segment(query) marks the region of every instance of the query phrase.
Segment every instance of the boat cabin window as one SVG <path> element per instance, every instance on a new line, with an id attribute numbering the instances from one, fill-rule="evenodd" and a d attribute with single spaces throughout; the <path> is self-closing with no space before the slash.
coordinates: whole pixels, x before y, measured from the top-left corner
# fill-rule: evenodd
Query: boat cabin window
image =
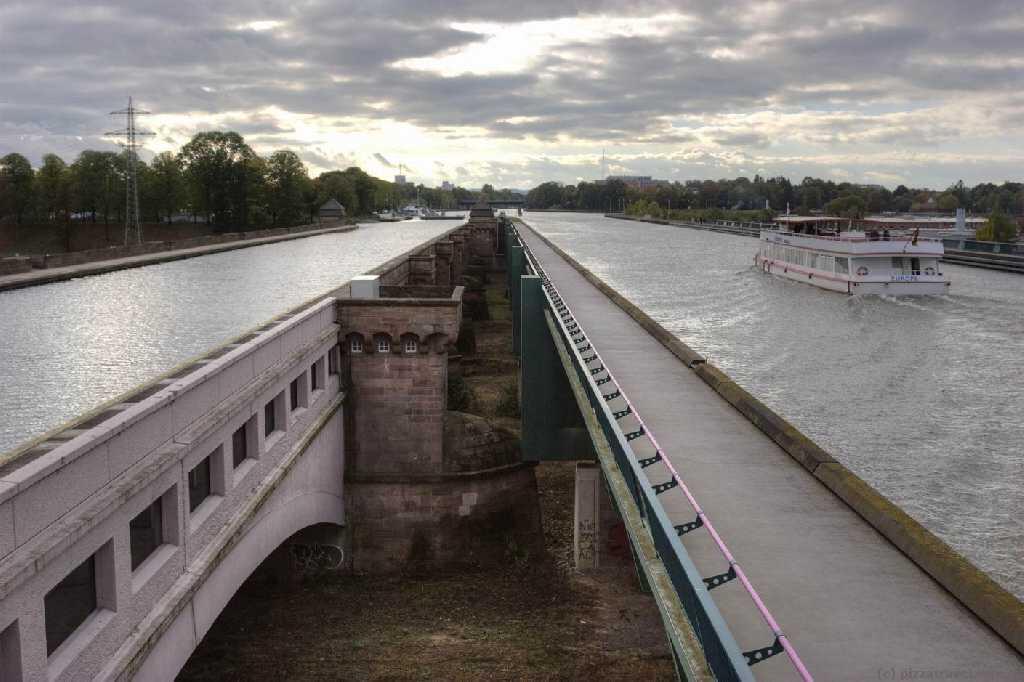
<path id="1" fill-rule="evenodd" d="M 892 268 L 906 274 L 920 274 L 921 268 L 920 259 L 915 257 L 892 257 Z"/>
<path id="2" fill-rule="evenodd" d="M 835 272 L 841 274 L 849 274 L 849 259 L 845 257 L 835 257 Z"/>

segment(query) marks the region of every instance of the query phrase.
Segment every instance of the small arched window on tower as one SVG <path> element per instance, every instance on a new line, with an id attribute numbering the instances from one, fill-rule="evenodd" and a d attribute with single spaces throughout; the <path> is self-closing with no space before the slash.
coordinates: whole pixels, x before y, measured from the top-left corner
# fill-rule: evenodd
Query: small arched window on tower
<path id="1" fill-rule="evenodd" d="M 407 336 L 404 340 L 404 352 L 408 354 L 412 354 L 417 353 L 418 349 L 418 344 L 416 338 L 412 336 Z"/>
<path id="2" fill-rule="evenodd" d="M 361 336 L 357 335 L 353 335 L 350 339 L 350 352 L 354 354 L 363 352 L 363 340 Z"/>
<path id="3" fill-rule="evenodd" d="M 379 336 L 376 341 L 376 351 L 379 353 L 389 353 L 391 350 L 390 339 L 385 336 Z"/>

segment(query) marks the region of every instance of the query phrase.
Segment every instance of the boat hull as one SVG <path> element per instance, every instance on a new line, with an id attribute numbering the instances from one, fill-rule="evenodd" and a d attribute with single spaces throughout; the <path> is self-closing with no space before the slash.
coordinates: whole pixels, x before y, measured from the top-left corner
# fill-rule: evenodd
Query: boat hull
<path id="1" fill-rule="evenodd" d="M 914 296 L 929 295 L 942 295 L 947 293 L 950 285 L 949 281 L 871 281 L 854 277 L 848 279 L 819 272 L 808 271 L 765 259 L 758 255 L 754 262 L 767 274 L 837 292 L 852 295 Z"/>

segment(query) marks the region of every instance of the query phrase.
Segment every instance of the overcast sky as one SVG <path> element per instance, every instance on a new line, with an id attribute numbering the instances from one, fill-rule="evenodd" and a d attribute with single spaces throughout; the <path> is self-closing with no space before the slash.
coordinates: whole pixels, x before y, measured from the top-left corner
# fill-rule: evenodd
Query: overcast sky
<path id="1" fill-rule="evenodd" d="M 133 0 L 129 1 L 1 0 L 0 10 L 0 154 L 18 150 L 37 164 L 43 153 L 56 152 L 69 161 L 84 148 L 113 148 L 99 134 L 118 125 L 106 112 L 123 107 L 129 94 L 153 114 L 144 123 L 157 134 L 145 147 L 151 152 L 176 149 L 198 130 L 238 130 L 261 154 L 285 147 L 298 151 L 313 173 L 354 164 L 388 178 L 404 163 L 411 181 L 528 188 L 548 179 L 570 182 L 599 177 L 603 149 L 609 174 L 642 174 L 677 180 L 744 175 L 814 175 L 861 182 L 943 187 L 953 182 L 1022 180 L 1024 153 L 1024 3 L 1019 0 L 799 0 L 697 0 L 672 2 L 400 0 L 389 1 L 269 0 Z"/>

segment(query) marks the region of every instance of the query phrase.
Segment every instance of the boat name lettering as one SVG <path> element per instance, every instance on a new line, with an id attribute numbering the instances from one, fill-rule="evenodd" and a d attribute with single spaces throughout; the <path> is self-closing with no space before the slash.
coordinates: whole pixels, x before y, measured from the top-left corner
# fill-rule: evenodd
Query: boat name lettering
<path id="1" fill-rule="evenodd" d="M 917 281 L 918 279 L 917 275 L 907 274 L 891 274 L 891 281 L 904 282 L 908 282 Z"/>

